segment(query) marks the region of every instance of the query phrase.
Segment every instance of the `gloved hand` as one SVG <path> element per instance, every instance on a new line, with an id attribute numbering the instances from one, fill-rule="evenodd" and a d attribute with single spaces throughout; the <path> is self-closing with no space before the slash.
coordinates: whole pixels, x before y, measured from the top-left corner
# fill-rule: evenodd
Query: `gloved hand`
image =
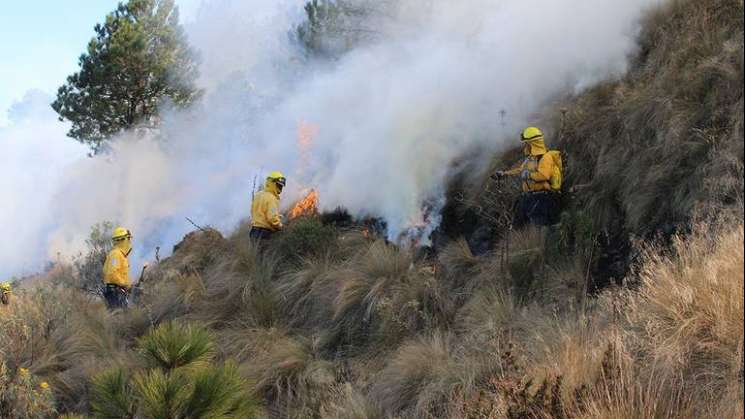
<path id="1" fill-rule="evenodd" d="M 526 181 L 530 179 L 530 171 L 527 169 L 523 169 L 520 175 L 520 176 L 523 181 Z"/>
<path id="2" fill-rule="evenodd" d="M 491 177 L 492 179 L 497 180 L 505 176 L 505 175 L 504 171 L 499 170 L 492 174 Z"/>

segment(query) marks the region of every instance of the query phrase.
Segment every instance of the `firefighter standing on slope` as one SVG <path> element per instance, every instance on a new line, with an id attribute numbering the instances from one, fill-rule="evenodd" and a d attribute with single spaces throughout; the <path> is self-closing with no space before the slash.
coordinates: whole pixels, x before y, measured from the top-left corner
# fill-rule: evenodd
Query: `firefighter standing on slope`
<path id="1" fill-rule="evenodd" d="M 2 282 L 4 283 L 0 283 L 0 302 L 4 305 L 8 305 L 10 302 L 10 296 L 12 292 L 12 287 L 10 283 L 8 282 Z"/>
<path id="2" fill-rule="evenodd" d="M 122 227 L 116 227 L 112 233 L 113 248 L 108 254 L 105 261 L 103 269 L 104 295 L 107 305 L 110 309 L 121 308 L 126 308 L 128 304 L 128 295 L 132 287 L 129 277 L 129 266 L 128 257 L 132 249 L 131 242 L 132 236 L 130 231 Z"/>
<path id="3" fill-rule="evenodd" d="M 283 227 L 279 210 L 280 202 L 280 195 L 286 183 L 286 178 L 281 172 L 273 171 L 267 178 L 263 190 L 257 192 L 254 198 L 251 211 L 252 219 L 252 225 L 250 233 L 250 237 L 257 239 L 269 239 L 274 232 L 278 231 Z"/>
<path id="4" fill-rule="evenodd" d="M 559 195 L 561 190 L 562 176 L 562 165 L 560 152 L 553 150 L 549 151 L 545 144 L 543 133 L 537 127 L 529 127 L 524 130 L 521 136 L 521 140 L 524 144 L 523 150 L 525 157 L 522 163 L 510 170 L 496 172 L 494 177 L 512 176 L 519 175 L 522 181 L 522 193 L 516 205 L 516 211 L 514 225 L 518 227 L 531 223 L 536 225 L 545 226 L 553 224 L 557 221 L 559 209 Z"/>

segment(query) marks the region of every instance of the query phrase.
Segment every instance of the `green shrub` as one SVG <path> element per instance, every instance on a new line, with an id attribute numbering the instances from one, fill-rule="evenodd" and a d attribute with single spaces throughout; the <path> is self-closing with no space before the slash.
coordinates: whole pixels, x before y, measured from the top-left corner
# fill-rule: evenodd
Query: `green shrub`
<path id="1" fill-rule="evenodd" d="M 165 371 L 157 369 L 153 369 L 136 374 L 133 381 L 138 397 L 139 410 L 148 418 L 157 419 L 167 419 L 184 417 L 189 396 L 189 378 L 181 371 Z"/>
<path id="2" fill-rule="evenodd" d="M 173 322 L 166 322 L 139 339 L 138 344 L 142 352 L 151 365 L 162 369 L 166 371 L 170 371 L 183 366 L 206 363 L 210 361 L 214 353 L 214 349 L 210 333 L 201 327 L 190 324 L 181 324 Z"/>
<path id="3" fill-rule="evenodd" d="M 307 216 L 309 217 L 301 217 L 289 223 L 284 230 L 275 236 L 272 243 L 283 260 L 291 261 L 297 264 L 301 262 L 303 258 L 314 257 L 320 257 L 333 251 L 337 245 L 337 235 L 335 227 L 323 225 L 318 217 Z"/>
<path id="4" fill-rule="evenodd" d="M 99 374 L 93 379 L 91 387 L 91 410 L 95 417 L 99 418 L 116 419 L 121 419 L 134 418 L 136 403 L 134 391 L 130 383 L 130 374 L 124 368 L 115 368 Z"/>
<path id="5" fill-rule="evenodd" d="M 248 418 L 254 416 L 258 409 L 258 404 L 251 398 L 245 397 L 249 390 L 246 381 L 239 375 L 237 365 L 230 362 L 218 367 L 200 369 L 190 377 L 191 383 L 190 395 L 185 405 L 185 410 L 190 418 L 219 418 L 223 417 Z"/>
<path id="6" fill-rule="evenodd" d="M 181 325 L 166 322 L 138 340 L 139 349 L 145 356 L 152 368 L 136 370 L 131 373 L 121 368 L 105 371 L 93 379 L 91 409 L 96 418 L 132 418 L 145 417 L 155 419 L 204 419 L 253 418 L 259 413 L 259 405 L 251 395 L 247 382 L 239 375 L 237 366 L 230 362 L 220 365 L 212 363 L 213 345 L 210 332 L 193 324 Z"/>

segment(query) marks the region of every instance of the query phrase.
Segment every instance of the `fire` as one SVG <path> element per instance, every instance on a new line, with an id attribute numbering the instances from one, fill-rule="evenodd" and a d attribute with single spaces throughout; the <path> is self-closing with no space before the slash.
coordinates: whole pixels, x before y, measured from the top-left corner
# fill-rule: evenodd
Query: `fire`
<path id="1" fill-rule="evenodd" d="M 314 139 L 318 133 L 319 129 L 318 125 L 301 120 L 299 123 L 297 133 L 297 144 L 299 157 L 297 174 L 298 183 L 303 184 L 302 179 L 306 178 L 309 168 L 311 160 L 311 151 Z M 317 214 L 318 198 L 318 194 L 314 189 L 310 189 L 306 196 L 295 204 L 289 212 L 289 219 L 291 220 L 304 215 L 312 215 Z"/>
<path id="2" fill-rule="evenodd" d="M 311 189 L 309 193 L 302 199 L 296 203 L 289 213 L 289 219 L 291 220 L 299 217 L 303 215 L 313 215 L 317 213 L 318 201 L 318 194 L 315 190 Z"/>
<path id="3" fill-rule="evenodd" d="M 297 131 L 297 145 L 299 157 L 298 170 L 297 177 L 303 177 L 306 175 L 311 163 L 311 151 L 313 144 L 313 142 L 319 131 L 319 127 L 302 119 L 299 123 Z"/>

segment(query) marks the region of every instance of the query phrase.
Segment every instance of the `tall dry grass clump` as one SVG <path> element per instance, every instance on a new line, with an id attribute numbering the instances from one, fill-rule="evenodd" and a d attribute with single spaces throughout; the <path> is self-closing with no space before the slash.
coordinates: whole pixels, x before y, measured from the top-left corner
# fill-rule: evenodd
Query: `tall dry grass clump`
<path id="1" fill-rule="evenodd" d="M 367 348 L 370 343 L 381 345 L 395 344 L 408 335 L 424 330 L 433 328 L 446 321 L 450 306 L 449 297 L 435 276 L 434 269 L 419 262 L 408 249 L 400 249 L 379 239 L 369 244 L 364 250 L 330 273 L 333 286 L 332 293 L 334 297 L 330 322 L 323 334 L 323 346 L 330 351 L 353 351 Z"/>
<path id="2" fill-rule="evenodd" d="M 436 332 L 429 336 L 412 340 L 402 345 L 383 370 L 375 378 L 375 382 L 371 390 L 371 398 L 381 405 L 387 414 L 392 416 L 401 415 L 405 417 L 436 418 L 441 417 L 452 417 L 451 402 L 454 395 L 468 390 L 474 381 L 474 366 L 458 353 L 463 349 L 455 343 L 456 336 L 446 333 Z"/>
<path id="3" fill-rule="evenodd" d="M 659 382 L 667 383 L 681 393 L 689 395 L 701 415 L 713 415 L 717 412 L 728 413 L 728 417 L 742 416 L 744 313 L 745 309 L 743 249 L 743 227 L 741 221 L 739 225 L 700 229 L 689 239 L 676 238 L 671 257 L 657 251 L 648 251 L 646 264 L 640 273 L 642 288 L 628 299 L 627 317 L 633 344 L 643 363 L 650 366 L 644 375 Z"/>

